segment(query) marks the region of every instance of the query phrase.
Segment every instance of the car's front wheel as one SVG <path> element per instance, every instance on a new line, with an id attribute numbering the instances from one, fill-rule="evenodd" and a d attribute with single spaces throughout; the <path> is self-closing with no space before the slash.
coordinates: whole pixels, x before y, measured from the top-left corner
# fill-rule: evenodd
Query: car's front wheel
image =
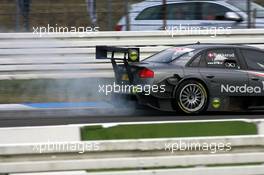
<path id="1" fill-rule="evenodd" d="M 204 86 L 200 82 L 193 80 L 188 80 L 190 81 L 186 81 L 179 85 L 179 86 L 177 89 L 175 96 L 176 96 L 175 101 L 176 99 L 176 108 L 182 112 L 189 114 L 198 114 L 205 111 L 207 107 L 208 99 L 208 94 Z"/>

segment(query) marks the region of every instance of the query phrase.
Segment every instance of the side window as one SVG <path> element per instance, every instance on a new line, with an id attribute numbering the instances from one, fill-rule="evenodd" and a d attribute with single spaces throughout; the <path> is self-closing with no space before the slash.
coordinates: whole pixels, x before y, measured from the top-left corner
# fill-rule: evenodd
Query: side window
<path id="1" fill-rule="evenodd" d="M 196 11 L 197 7 L 196 3 L 176 3 L 174 4 L 168 4 L 166 5 L 167 11 L 167 15 L 166 15 L 168 20 L 194 20 L 198 18 L 197 15 Z M 161 5 L 157 5 L 159 6 L 150 7 L 142 11 L 136 18 L 136 20 L 163 20 L 163 6 Z"/>
<path id="2" fill-rule="evenodd" d="M 240 69 L 239 61 L 236 54 L 234 49 L 213 49 L 207 51 L 205 56 L 205 60 L 207 67 L 214 68 L 223 68 L 236 69 Z"/>
<path id="3" fill-rule="evenodd" d="M 201 20 L 225 20 L 225 14 L 226 12 L 230 12 L 231 10 L 221 5 L 213 3 L 203 2 L 204 3 L 200 3 L 201 9 L 201 13 L 200 11 L 201 15 L 200 16 Z"/>
<path id="4" fill-rule="evenodd" d="M 200 65 L 200 63 L 202 56 L 200 53 L 199 55 L 195 57 L 189 65 L 189 67 L 199 67 Z"/>
<path id="5" fill-rule="evenodd" d="M 163 15 L 162 14 L 162 6 L 159 5 L 159 6 L 150 7 L 142 11 L 136 18 L 136 20 L 161 20 Z"/>
<path id="6" fill-rule="evenodd" d="M 248 69 L 253 70 L 257 70 L 264 71 L 264 52 L 259 51 L 255 50 L 241 49 L 243 50 L 241 50 L 246 62 L 248 66 Z"/>
<path id="7" fill-rule="evenodd" d="M 167 5 L 167 19 L 170 20 L 195 20 L 196 18 L 196 3 L 178 3 L 174 4 L 171 4 Z"/>

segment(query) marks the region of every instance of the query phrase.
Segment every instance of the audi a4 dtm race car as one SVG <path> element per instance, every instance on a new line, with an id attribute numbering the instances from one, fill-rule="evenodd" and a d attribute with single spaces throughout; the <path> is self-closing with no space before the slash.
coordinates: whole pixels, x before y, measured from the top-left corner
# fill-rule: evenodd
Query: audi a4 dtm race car
<path id="1" fill-rule="evenodd" d="M 238 45 L 204 44 L 196 43 L 198 44 L 176 46 L 166 49 L 151 56 L 139 62 L 140 53 L 138 48 L 123 48 L 100 46 L 96 46 L 96 55 L 97 59 L 110 59 L 112 64 L 115 75 L 115 81 L 113 84 L 113 95 L 137 101 L 141 105 L 146 105 L 159 110 L 182 112 L 189 114 L 196 114 L 207 111 L 242 111 L 264 109 L 264 51 L 258 48 Z"/>

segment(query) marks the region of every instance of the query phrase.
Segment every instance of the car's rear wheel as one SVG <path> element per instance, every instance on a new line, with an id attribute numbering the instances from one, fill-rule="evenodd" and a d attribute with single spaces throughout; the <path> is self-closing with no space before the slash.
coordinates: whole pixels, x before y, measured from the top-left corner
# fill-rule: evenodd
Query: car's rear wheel
<path id="1" fill-rule="evenodd" d="M 204 86 L 199 82 L 194 80 L 189 80 L 191 81 L 186 81 L 179 85 L 176 92 L 176 108 L 182 112 L 189 114 L 198 114 L 205 111 L 207 107 L 208 98 L 208 94 Z"/>

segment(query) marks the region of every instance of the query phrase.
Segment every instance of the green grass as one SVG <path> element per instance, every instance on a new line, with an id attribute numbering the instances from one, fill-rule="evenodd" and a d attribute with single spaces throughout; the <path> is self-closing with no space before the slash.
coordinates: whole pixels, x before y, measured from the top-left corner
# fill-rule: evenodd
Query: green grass
<path id="1" fill-rule="evenodd" d="M 107 128 L 103 128 L 100 126 L 93 126 L 83 127 L 81 131 L 83 140 L 104 140 L 127 139 L 152 138 L 161 138 L 184 137 L 211 136 L 241 135 L 251 135 L 257 134 L 257 128 L 255 124 L 239 121 L 231 121 L 229 122 L 210 122 L 188 123 L 166 124 L 154 124 L 132 125 L 121 125 L 114 127 Z"/>

